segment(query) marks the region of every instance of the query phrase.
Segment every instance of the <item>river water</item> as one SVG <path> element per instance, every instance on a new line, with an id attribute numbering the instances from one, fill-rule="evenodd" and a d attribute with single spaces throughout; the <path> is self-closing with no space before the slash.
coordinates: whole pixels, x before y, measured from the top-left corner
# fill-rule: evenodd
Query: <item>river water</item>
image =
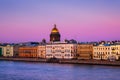
<path id="1" fill-rule="evenodd" d="M 92 65 L 88 65 L 72 64 L 64 64 L 48 63 L 42 63 L 26 62 L 22 62 L 6 61 L 0 61 L 0 80 L 120 80 L 120 67 L 114 66 L 106 66 Z"/>

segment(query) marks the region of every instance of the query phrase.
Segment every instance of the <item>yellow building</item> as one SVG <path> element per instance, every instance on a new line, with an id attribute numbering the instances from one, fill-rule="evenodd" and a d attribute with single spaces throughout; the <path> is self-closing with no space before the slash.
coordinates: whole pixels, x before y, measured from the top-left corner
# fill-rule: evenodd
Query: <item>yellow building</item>
<path id="1" fill-rule="evenodd" d="M 93 49 L 93 59 L 102 60 L 108 60 L 112 59 L 116 60 L 120 59 L 120 45 L 104 45 L 102 44 L 98 46 L 94 46 Z"/>
<path id="2" fill-rule="evenodd" d="M 117 61 L 119 59 L 120 61 L 120 45 L 111 45 L 111 56 L 114 56 Z"/>
<path id="3" fill-rule="evenodd" d="M 3 56 L 6 57 L 13 57 L 13 46 L 9 45 L 5 46 L 3 48 Z"/>
<path id="4" fill-rule="evenodd" d="M 93 49 L 93 59 L 102 60 L 108 60 L 109 56 L 110 58 L 111 53 L 111 49 L 110 45 L 106 45 L 100 44 L 102 45 L 94 46 Z"/>
<path id="5" fill-rule="evenodd" d="M 91 44 L 78 44 L 77 47 L 77 58 L 80 59 L 92 59 L 93 47 L 93 45 Z"/>

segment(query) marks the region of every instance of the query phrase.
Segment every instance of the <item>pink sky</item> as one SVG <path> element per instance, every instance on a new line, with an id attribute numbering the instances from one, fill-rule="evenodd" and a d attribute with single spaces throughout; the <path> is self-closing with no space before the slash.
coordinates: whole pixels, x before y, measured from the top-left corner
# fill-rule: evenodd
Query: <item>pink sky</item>
<path id="1" fill-rule="evenodd" d="M 44 37 L 48 42 L 49 40 L 49 36 L 54 24 L 57 24 L 57 28 L 58 28 L 61 34 L 61 40 L 68 39 L 74 39 L 78 41 L 91 41 L 110 40 L 120 40 L 119 31 L 120 33 L 120 8 L 119 10 L 120 5 L 120 1 L 118 0 L 90 0 L 92 1 L 86 0 L 59 0 L 61 1 L 55 0 L 50 0 L 52 1 L 46 0 L 0 0 L 0 29 L 1 27 L 0 36 L 0 42 L 18 42 L 37 41 L 41 41 Z"/>

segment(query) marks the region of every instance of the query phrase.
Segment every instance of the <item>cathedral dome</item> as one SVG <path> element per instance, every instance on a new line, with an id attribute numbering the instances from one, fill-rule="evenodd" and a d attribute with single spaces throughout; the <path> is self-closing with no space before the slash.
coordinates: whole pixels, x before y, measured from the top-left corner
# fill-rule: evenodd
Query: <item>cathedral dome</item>
<path id="1" fill-rule="evenodd" d="M 56 28 L 56 24 L 55 24 L 53 29 L 52 29 L 51 33 L 59 33 L 58 29 Z"/>
<path id="2" fill-rule="evenodd" d="M 56 24 L 54 24 L 54 27 L 51 32 L 50 37 L 50 41 L 60 41 L 60 35 L 59 31 L 56 27 Z"/>

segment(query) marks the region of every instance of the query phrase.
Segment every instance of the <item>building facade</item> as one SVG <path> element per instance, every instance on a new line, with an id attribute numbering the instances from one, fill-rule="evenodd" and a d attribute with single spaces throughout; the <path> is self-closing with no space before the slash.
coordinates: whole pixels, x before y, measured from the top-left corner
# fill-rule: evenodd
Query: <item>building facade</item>
<path id="1" fill-rule="evenodd" d="M 101 45 L 103 44 L 96 46 L 93 47 L 93 59 L 102 60 L 108 60 L 108 59 L 111 55 L 111 49 L 110 45 Z"/>
<path id="2" fill-rule="evenodd" d="M 77 51 L 77 44 L 73 44 L 63 43 L 54 43 L 50 44 L 47 44 L 46 47 L 46 58 L 52 58 L 65 59 L 71 59 L 76 58 L 77 54 L 76 55 Z"/>
<path id="3" fill-rule="evenodd" d="M 17 45 L 14 45 L 13 50 L 13 57 L 18 57 L 19 55 L 19 47 L 21 46 Z"/>
<path id="4" fill-rule="evenodd" d="M 120 60 L 120 45 L 111 45 L 111 57 L 115 57 L 116 60 Z"/>
<path id="5" fill-rule="evenodd" d="M 3 54 L 3 48 L 4 47 L 0 46 L 0 56 L 4 55 Z"/>
<path id="6" fill-rule="evenodd" d="M 77 47 L 77 58 L 80 59 L 92 59 L 93 49 L 93 45 L 91 44 L 78 44 Z"/>
<path id="7" fill-rule="evenodd" d="M 102 60 L 112 60 L 110 59 L 116 60 L 120 60 L 120 45 L 101 45 L 97 46 L 94 46 L 93 49 L 93 59 Z"/>
<path id="8" fill-rule="evenodd" d="M 9 45 L 5 46 L 3 48 L 3 56 L 6 57 L 13 57 L 13 46 Z"/>
<path id="9" fill-rule="evenodd" d="M 46 46 L 44 45 L 39 45 L 38 48 L 38 57 L 41 58 L 46 58 Z"/>
<path id="10" fill-rule="evenodd" d="M 30 58 L 34 58 L 38 57 L 38 47 L 36 46 L 26 46 L 22 47 L 19 47 L 19 55 L 17 56 L 22 57 Z"/>

